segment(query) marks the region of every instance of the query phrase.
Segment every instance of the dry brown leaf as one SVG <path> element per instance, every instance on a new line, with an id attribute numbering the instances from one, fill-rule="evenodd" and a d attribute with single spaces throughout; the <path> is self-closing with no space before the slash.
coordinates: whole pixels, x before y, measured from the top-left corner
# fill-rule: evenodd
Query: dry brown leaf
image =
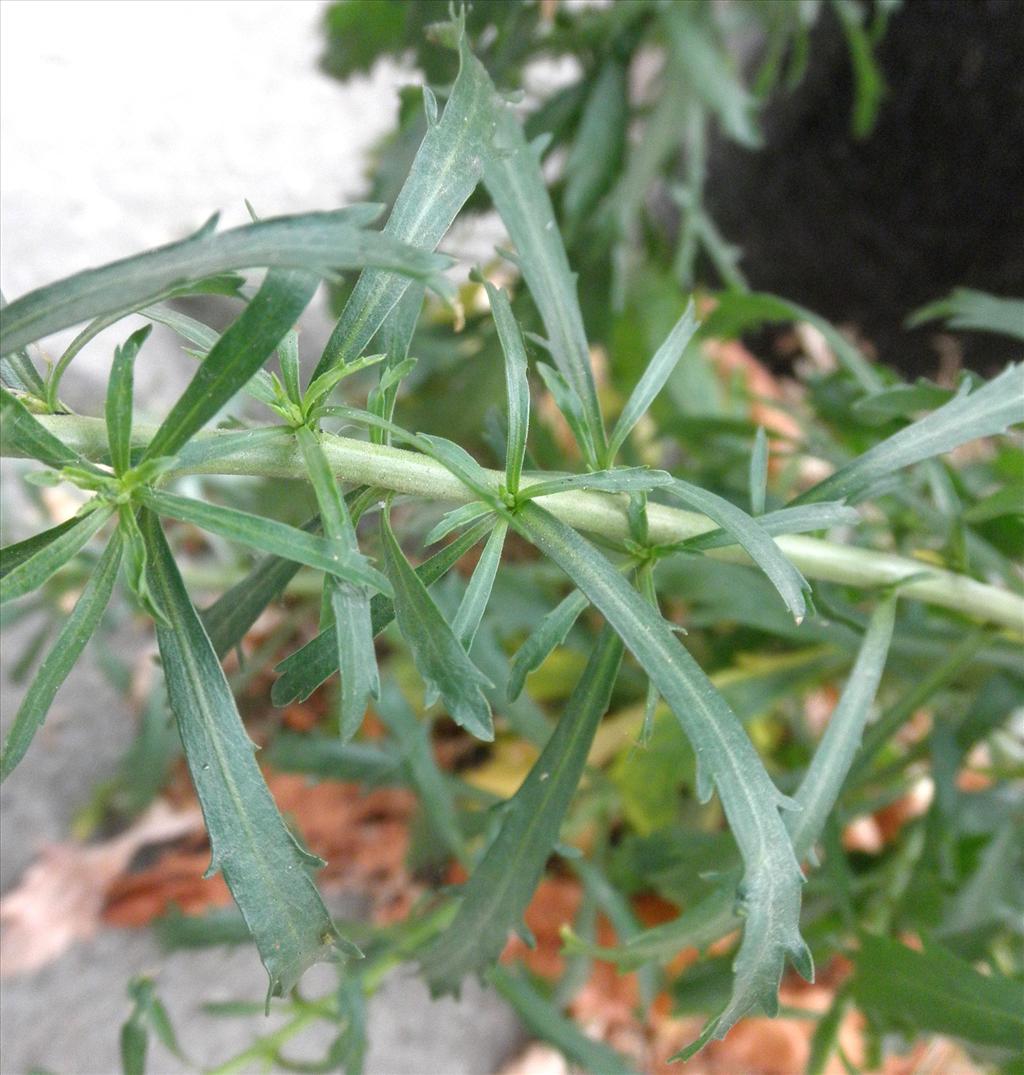
<path id="1" fill-rule="evenodd" d="M 140 849 L 147 846 L 173 840 L 202 827 L 199 809 L 175 810 L 163 801 L 157 801 L 128 830 L 111 840 L 89 846 L 76 843 L 55 844 L 44 848 L 35 862 L 26 871 L 19 885 L 0 900 L 0 921 L 3 931 L 3 943 L 0 949 L 0 976 L 29 972 L 51 962 L 75 942 L 95 934 L 110 884 L 123 872 Z"/>

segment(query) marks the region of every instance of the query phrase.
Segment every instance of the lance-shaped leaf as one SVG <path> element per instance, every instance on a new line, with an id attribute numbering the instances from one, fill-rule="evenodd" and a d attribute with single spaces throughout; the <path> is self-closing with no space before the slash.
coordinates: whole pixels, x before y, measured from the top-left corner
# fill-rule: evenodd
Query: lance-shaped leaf
<path id="1" fill-rule="evenodd" d="M 498 832 L 462 891 L 461 901 L 452 923 L 423 956 L 422 966 L 433 993 L 456 992 L 467 975 L 480 972 L 496 961 L 511 931 L 521 928 L 522 917 L 559 835 L 561 824 L 581 777 L 594 734 L 607 706 L 624 651 L 619 637 L 606 626 L 556 728 L 521 786 L 505 808 Z"/>
<path id="2" fill-rule="evenodd" d="M 77 274 L 34 291 L 11 303 L 4 311 L 0 352 L 5 354 L 62 329 L 93 318 L 118 316 L 150 304 L 185 284 L 235 269 L 262 267 L 309 272 L 318 279 L 335 271 L 373 266 L 414 277 L 429 277 L 446 266 L 446 259 L 400 242 L 392 235 L 366 229 L 379 213 L 379 207 L 360 205 L 332 212 L 305 214 L 262 221 L 216 234 L 216 216 L 190 238 Z"/>
<path id="3" fill-rule="evenodd" d="M 773 1014 L 777 1009 L 777 990 L 787 956 L 806 977 L 812 974 L 810 955 L 799 933 L 799 918 L 802 876 L 780 814 L 780 805 L 793 806 L 772 783 L 736 715 L 677 638 L 671 627 L 594 547 L 536 504 L 526 503 L 515 514 L 512 526 L 560 566 L 603 614 L 640 663 L 681 724 L 693 746 L 699 767 L 698 786 L 716 788 L 743 859 L 744 872 L 738 895 L 747 920 L 735 966 L 737 999 L 708 1030 L 709 1036 L 722 1036 L 738 1018 L 757 1007 Z"/>
<path id="4" fill-rule="evenodd" d="M 281 677 L 274 683 L 271 695 L 275 706 L 283 706 L 306 697 L 338 669 L 338 651 L 332 628 L 327 628 L 275 667 Z M 477 524 L 416 568 L 416 575 L 427 588 L 448 572 L 461 557 L 482 539 L 491 528 L 490 520 Z M 395 618 L 394 602 L 378 593 L 371 601 L 371 617 L 374 635 L 380 634 Z"/>
<path id="5" fill-rule="evenodd" d="M 1024 300 L 1004 298 L 971 289 L 957 288 L 948 296 L 918 309 L 907 320 L 907 326 L 913 328 L 932 320 L 943 319 L 951 329 L 999 333 L 1024 341 Z"/>
<path id="6" fill-rule="evenodd" d="M 7 575 L 13 569 L 33 556 L 69 530 L 76 526 L 81 518 L 73 517 L 65 521 L 22 541 L 10 544 L 0 549 L 0 578 Z"/>
<path id="7" fill-rule="evenodd" d="M 513 315 L 507 293 L 484 280 L 495 325 L 504 356 L 507 404 L 506 488 L 513 496 L 518 492 L 527 442 L 530 406 L 527 358 L 521 331 Z"/>
<path id="8" fill-rule="evenodd" d="M 767 436 L 763 426 L 759 426 L 755 438 L 749 466 L 748 485 L 752 516 L 761 516 L 764 512 L 768 478 L 769 448 Z"/>
<path id="9" fill-rule="evenodd" d="M 652 358 L 630 396 L 617 421 L 609 441 L 608 452 L 606 457 L 608 466 L 612 462 L 631 431 L 646 413 L 675 368 L 698 327 L 692 299 L 683 314 Z"/>
<path id="10" fill-rule="evenodd" d="M 225 592 L 211 605 L 200 612 L 200 617 L 218 656 L 222 657 L 241 641 L 266 607 L 282 593 L 301 566 L 297 561 L 276 556 L 269 556 L 262 559 L 245 578 Z M 319 529 L 319 515 L 303 524 L 302 530 L 311 533 Z"/>
<path id="11" fill-rule="evenodd" d="M 559 370 L 545 363 L 539 363 L 536 368 L 546 386 L 551 393 L 559 410 L 565 419 L 586 460 L 596 467 L 598 458 L 598 449 L 591 433 L 582 401 L 576 391 Z"/>
<path id="12" fill-rule="evenodd" d="M 674 480 L 667 472 L 643 467 L 628 467 L 578 474 L 565 475 L 550 479 L 532 482 L 520 489 L 519 500 L 523 501 L 577 489 L 584 489 L 617 493 L 645 492 L 655 488 L 672 484 Z"/>
<path id="13" fill-rule="evenodd" d="M 382 234 L 427 251 L 436 247 L 479 182 L 485 141 L 489 131 L 487 116 L 490 98 L 490 84 L 485 71 L 463 44 L 459 73 L 439 123 L 430 125 Z M 363 271 L 327 344 L 314 375 L 321 374 L 335 364 L 350 362 L 363 351 L 409 285 L 408 278 L 377 269 Z"/>
<path id="14" fill-rule="evenodd" d="M 918 952 L 893 939 L 862 934 L 852 984 L 853 995 L 859 1007 L 882 1026 L 946 1034 L 972 1042 L 1018 1053 L 1024 1036 L 1024 1007 L 1021 1003 L 1020 981 L 1002 974 L 980 974 L 970 963 L 933 943 Z"/>
<path id="15" fill-rule="evenodd" d="M 820 503 L 783 508 L 757 517 L 756 523 L 767 535 L 796 534 L 829 529 L 835 526 L 856 524 L 861 519 L 857 510 L 846 505 L 841 501 L 825 501 Z M 736 543 L 736 537 L 728 531 L 718 528 L 687 540 L 683 544 L 689 550 L 701 550 L 725 546 Z"/>
<path id="16" fill-rule="evenodd" d="M 527 1028 L 537 1037 L 553 1044 L 584 1071 L 593 1075 L 630 1075 L 633 1070 L 625 1058 L 604 1044 L 595 1041 L 582 1032 L 576 1023 L 562 1014 L 555 1005 L 528 982 L 524 975 L 499 964 L 488 973 L 488 982 L 514 1010 Z"/>
<path id="17" fill-rule="evenodd" d="M 468 654 L 472 648 L 473 642 L 487 606 L 499 566 L 508 526 L 504 518 L 497 520 L 471 578 L 452 624 L 452 630 Z"/>
<path id="18" fill-rule="evenodd" d="M 485 516 L 489 516 L 494 512 L 490 505 L 479 502 L 470 502 L 445 513 L 435 526 L 428 532 L 424 539 L 424 544 L 431 545 L 436 543 L 446 537 L 454 531 L 472 525 Z"/>
<path id="19" fill-rule="evenodd" d="M 515 247 L 515 261 L 523 275 L 544 324 L 550 352 L 556 366 L 580 399 L 586 442 L 580 442 L 590 465 L 598 467 L 605 454 L 605 434 L 578 297 L 576 276 L 571 272 L 535 147 L 527 143 L 523 130 L 510 105 L 491 89 L 491 141 L 483 162 L 483 181 Z M 481 66 L 462 43 L 463 65 Z"/>
<path id="20" fill-rule="evenodd" d="M 171 705 L 180 731 L 192 780 L 199 798 L 212 846 L 210 872 L 221 870 L 251 932 L 269 976 L 269 996 L 287 994 L 312 963 L 337 957 L 339 951 L 358 956 L 358 949 L 340 938 L 315 886 L 311 872 L 321 861 L 301 847 L 278 811 L 256 763 L 253 746 L 245 732 L 224 673 L 187 594 L 155 514 L 146 511 L 141 523 L 147 544 L 151 587 L 167 617 L 168 625 L 157 624 L 157 637 Z"/>
<path id="21" fill-rule="evenodd" d="M 809 592 L 809 585 L 756 520 L 724 498 L 684 481 L 678 479 L 664 488 L 666 492 L 706 515 L 734 537 L 752 559 L 769 578 L 798 623 L 802 622 L 806 612 L 805 592 Z"/>
<path id="22" fill-rule="evenodd" d="M 494 737 L 492 717 L 483 689 L 492 685 L 472 662 L 399 547 L 385 512 L 380 521 L 387 573 L 392 582 L 396 617 L 403 636 L 410 648 L 416 667 L 426 684 L 428 700 L 440 695 L 451 717 L 478 738 L 491 742 Z"/>
<path id="23" fill-rule="evenodd" d="M 74 520 L 74 525 L 62 530 L 45 543 L 36 543 L 31 554 L 26 557 L 19 555 L 17 564 L 4 572 L 0 582 L 0 605 L 26 594 L 42 585 L 80 550 L 102 527 L 113 514 L 113 507 L 105 504 L 99 504 Z"/>
<path id="24" fill-rule="evenodd" d="M 1024 422 L 1024 364 L 1012 365 L 985 385 L 971 392 L 971 382 L 965 381 L 955 397 L 943 406 L 876 445 L 797 498 L 793 503 L 805 503 L 831 499 L 858 500 L 869 494 L 872 484 L 903 468 L 952 450 L 974 439 L 1002 434 L 1011 426 Z"/>
<path id="25" fill-rule="evenodd" d="M 439 768 L 434 756 L 430 735 L 430 721 L 419 721 L 392 680 L 383 684 L 375 709 L 399 745 L 403 763 L 418 794 L 422 808 L 435 835 L 450 855 L 459 860 L 464 859 L 464 842 L 449 781 Z"/>
<path id="26" fill-rule="evenodd" d="M 152 327 L 147 325 L 130 336 L 124 345 L 116 348 L 107 389 L 105 412 L 105 417 L 111 460 L 115 472 L 119 477 L 127 472 L 131 464 L 131 437 L 133 408 L 134 362 Z"/>
<path id="27" fill-rule="evenodd" d="M 334 617 L 334 627 L 341 678 L 340 705 L 340 730 L 343 741 L 351 738 L 361 725 L 369 696 L 378 694 L 379 682 L 371 619 L 370 597 L 365 588 L 327 579 L 325 591 Z M 319 507 L 322 525 L 329 542 L 340 554 L 351 558 L 359 555 L 354 525 L 316 434 L 306 426 L 296 429 L 296 437 Z"/>
<path id="28" fill-rule="evenodd" d="M 43 661 L 21 705 L 0 752 L 0 780 L 5 779 L 25 754 L 37 730 L 41 726 L 57 692 L 94 632 L 109 601 L 121 559 L 122 541 L 119 531 L 115 533 L 91 574 L 71 613 L 65 620 L 52 648 Z"/>
<path id="29" fill-rule="evenodd" d="M 784 820 L 798 859 L 807 857 L 820 835 L 848 773 L 882 675 L 893 630 L 894 597 L 887 597 L 881 602 L 870 621 L 859 652 L 829 726 L 818 747 L 814 760 L 794 798 L 800 810 L 786 813 Z M 666 962 L 688 946 L 705 947 L 744 924 L 736 912 L 735 887 L 737 876 L 730 875 L 709 895 L 684 911 L 676 920 L 642 932 L 617 949 L 601 949 L 571 937 L 566 945 L 569 951 L 584 951 L 615 963 L 626 971 L 653 962 Z M 697 1044 L 680 1056 L 691 1055 L 713 1032 L 724 1031 L 731 1012 L 755 1000 L 751 989 L 759 984 L 756 978 L 741 976 L 739 959 L 732 1001 L 717 1023 L 713 1020 Z"/>
<path id="30" fill-rule="evenodd" d="M 371 566 L 361 554 L 340 547 L 335 543 L 320 536 L 281 522 L 235 509 L 191 499 L 167 492 L 147 489 L 140 491 L 139 496 L 144 503 L 160 515 L 189 523 L 238 543 L 306 565 L 356 585 L 369 586 L 387 593 L 390 589 L 386 577 Z"/>
<path id="31" fill-rule="evenodd" d="M 307 272 L 277 269 L 269 271 L 259 290 L 242 313 L 219 339 L 200 366 L 190 383 L 149 443 L 144 458 L 173 455 L 243 387 L 261 367 L 296 321 L 311 299 L 318 284 L 318 277 Z"/>
<path id="32" fill-rule="evenodd" d="M 4 455 L 11 455 L 31 458 L 57 469 L 66 466 L 75 466 L 87 469 L 99 474 L 103 473 L 52 434 L 37 420 L 21 401 L 4 387 L 0 385 L 0 441 Z"/>
<path id="33" fill-rule="evenodd" d="M 589 598 L 581 591 L 575 588 L 553 609 L 544 616 L 517 651 L 511 662 L 508 684 L 508 695 L 511 700 L 517 698 L 522 691 L 527 676 L 538 668 L 556 647 L 563 643 L 573 625 L 589 604 Z"/>

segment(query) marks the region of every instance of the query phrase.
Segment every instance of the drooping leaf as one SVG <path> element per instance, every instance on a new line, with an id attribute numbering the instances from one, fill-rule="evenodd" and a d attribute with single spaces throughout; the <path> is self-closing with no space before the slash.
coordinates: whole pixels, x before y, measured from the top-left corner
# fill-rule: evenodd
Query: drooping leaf
<path id="1" fill-rule="evenodd" d="M 278 664 L 276 670 L 281 676 L 273 685 L 271 696 L 275 706 L 283 706 L 297 700 L 304 700 L 321 683 L 338 670 L 338 654 L 332 628 L 328 628 Z M 490 522 L 486 520 L 472 527 L 416 568 L 416 574 L 424 586 L 428 587 L 445 575 L 464 554 L 481 540 L 491 527 Z M 380 634 L 393 620 L 395 615 L 393 601 L 379 593 L 371 600 L 371 613 L 374 635 Z"/>
<path id="2" fill-rule="evenodd" d="M 98 504 L 76 519 L 73 526 L 63 530 L 46 543 L 36 545 L 31 555 L 22 558 L 0 578 L 0 605 L 24 595 L 42 585 L 80 550 L 105 524 L 113 513 L 113 507 L 106 504 Z"/>
<path id="3" fill-rule="evenodd" d="M 426 251 L 414 249 L 390 235 L 366 229 L 379 213 L 379 207 L 359 205 L 332 212 L 306 214 L 267 220 L 216 234 L 216 216 L 190 238 L 77 274 L 34 291 L 13 302 L 4 310 L 0 352 L 5 354 L 62 329 L 93 318 L 118 316 L 151 304 L 182 285 L 234 269 L 261 267 L 312 274 L 316 279 L 340 270 L 373 266 L 414 277 L 428 277 L 445 267 L 445 260 Z"/>
<path id="4" fill-rule="evenodd" d="M 470 660 L 465 651 L 399 547 L 385 512 L 380 520 L 387 572 L 392 583 L 396 617 L 403 636 L 411 651 L 414 662 L 427 687 L 428 698 L 440 696 L 452 718 L 478 738 L 493 741 L 494 734 L 490 708 L 482 691 L 490 683 Z"/>
<path id="5" fill-rule="evenodd" d="M 512 660 L 507 691 L 511 700 L 517 698 L 522 691 L 527 676 L 541 665 L 555 648 L 563 642 L 576 621 L 589 604 L 589 600 L 581 590 L 574 589 L 553 609 L 543 617 L 517 651 Z"/>
<path id="6" fill-rule="evenodd" d="M 685 311 L 652 358 L 630 396 L 617 421 L 609 441 L 607 460 L 610 465 L 632 430 L 648 410 L 675 368 L 698 327 L 692 299 Z"/>
<path id="7" fill-rule="evenodd" d="M 452 630 L 468 654 L 471 650 L 473 642 L 487 606 L 501 559 L 508 523 L 499 517 L 488 539 L 452 623 Z"/>
<path id="8" fill-rule="evenodd" d="M 109 601 L 117 575 L 122 553 L 122 540 L 119 532 L 115 532 L 91 574 L 71 613 L 65 620 L 51 650 L 44 659 L 20 706 L 0 752 L 0 781 L 5 779 L 25 754 L 36 732 L 42 724 L 57 692 L 94 632 Z"/>
<path id="9" fill-rule="evenodd" d="M 756 520 L 720 496 L 687 482 L 678 479 L 664 490 L 689 506 L 702 512 L 729 532 L 770 579 L 798 623 L 802 621 L 806 612 L 805 592 L 810 591 L 807 582 Z"/>
<path id="10" fill-rule="evenodd" d="M 852 985 L 853 996 L 860 1008 L 884 1026 L 906 1029 L 913 1033 L 929 1032 L 946 1034 L 974 1043 L 1018 1052 L 1024 1039 L 1024 990 L 1019 982 L 996 973 L 983 976 L 968 963 L 933 943 L 919 952 L 889 938 L 862 934 Z"/>
<path id="11" fill-rule="evenodd" d="M 513 315 L 507 294 L 485 281 L 492 314 L 504 356 L 507 406 L 506 488 L 513 496 L 518 492 L 527 442 L 530 406 L 529 386 L 527 376 L 527 358 L 522 335 Z"/>
<path id="12" fill-rule="evenodd" d="M 379 681 L 371 620 L 370 595 L 364 587 L 327 579 L 325 592 L 332 610 L 341 676 L 340 705 L 340 727 L 342 740 L 349 740 L 361 726 L 369 696 L 379 692 Z M 359 557 L 358 544 L 352 519 L 315 433 L 306 426 L 296 429 L 296 437 L 316 497 L 325 534 L 338 556 Z"/>
<path id="13" fill-rule="evenodd" d="M 318 284 L 318 278 L 310 273 L 293 270 L 273 269 L 267 275 L 259 290 L 242 313 L 219 339 L 200 366 L 194 377 L 152 438 L 143 456 L 147 459 L 173 455 L 243 387 L 261 367 L 296 321 L 311 299 Z"/>
<path id="14" fill-rule="evenodd" d="M 120 476 L 127 472 L 131 464 L 131 437 L 133 408 L 134 362 L 143 344 L 151 331 L 151 326 L 146 326 L 131 335 L 124 345 L 116 348 L 107 389 L 105 413 L 106 426 L 111 459 L 115 474 Z"/>
<path id="15" fill-rule="evenodd" d="M 146 511 L 141 524 L 147 544 L 151 586 L 167 616 L 168 626 L 157 624 L 157 636 L 171 703 L 181 735 L 190 772 L 201 804 L 212 847 L 210 872 L 221 871 L 255 941 L 269 976 L 269 996 L 286 994 L 311 964 L 343 954 L 358 955 L 358 948 L 341 939 L 321 900 L 310 873 L 321 861 L 301 847 L 282 819 L 259 770 L 221 666 L 189 598 L 155 515 Z"/>
<path id="16" fill-rule="evenodd" d="M 950 328 L 963 330 L 990 332 L 1009 336 L 1024 341 L 1024 300 L 1005 298 L 966 288 L 958 288 L 945 298 L 929 304 L 917 310 L 908 318 L 907 325 L 912 328 L 933 320 L 944 319 Z"/>
<path id="17" fill-rule="evenodd" d="M 700 1043 L 724 1035 L 735 1022 L 752 1009 L 777 1010 L 777 990 L 787 956 L 806 977 L 812 973 L 809 953 L 798 931 L 802 877 L 778 808 L 788 803 L 772 783 L 734 713 L 676 637 L 671 628 L 592 545 L 534 503 L 526 503 L 515 514 L 512 526 L 560 566 L 603 614 L 636 657 L 687 733 L 703 773 L 697 783 L 716 787 L 744 862 L 743 880 L 738 892 L 746 917 L 743 938 L 734 967 L 736 976 L 733 1003 L 706 1029 Z"/>
<path id="18" fill-rule="evenodd" d="M 825 501 L 818 503 L 784 508 L 757 516 L 756 524 L 767 534 L 773 536 L 804 533 L 811 531 L 826 530 L 836 526 L 856 524 L 861 519 L 857 510 L 846 505 L 841 501 Z M 736 543 L 736 538 L 731 532 L 718 528 L 689 539 L 684 543 L 685 547 L 694 551 L 720 547 Z"/>
<path id="19" fill-rule="evenodd" d="M 523 913 L 539 881 L 558 836 L 562 821 L 579 782 L 596 729 L 607 707 L 623 654 L 622 641 L 606 626 L 555 729 L 527 777 L 505 809 L 498 832 L 462 890 L 461 901 L 451 924 L 422 956 L 423 971 L 434 994 L 458 991 L 464 978 L 493 964 L 502 950 L 510 932 L 520 927 Z"/>
<path id="20" fill-rule="evenodd" d="M 793 503 L 807 503 L 830 499 L 858 500 L 869 494 L 874 483 L 906 467 L 952 450 L 972 440 L 1004 433 L 1011 426 L 1024 422 L 1024 364 L 1010 365 L 1004 372 L 972 392 L 969 381 L 963 384 L 955 397 L 944 405 L 877 444 L 798 497 Z"/>
<path id="21" fill-rule="evenodd" d="M 139 493 L 141 500 L 159 515 L 194 524 L 200 528 L 244 545 L 307 565 L 350 583 L 389 592 L 388 580 L 359 554 L 342 549 L 326 538 L 278 521 L 239 510 L 192 499 L 163 491 L 146 489 Z"/>

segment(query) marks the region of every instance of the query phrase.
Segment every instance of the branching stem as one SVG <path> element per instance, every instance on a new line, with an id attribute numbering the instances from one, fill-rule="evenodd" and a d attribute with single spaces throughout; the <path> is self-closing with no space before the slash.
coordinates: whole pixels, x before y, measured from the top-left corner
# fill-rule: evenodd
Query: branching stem
<path id="1" fill-rule="evenodd" d="M 1019 632 L 1024 631 L 1024 597 L 912 559 L 797 535 L 777 537 L 778 546 L 808 578 L 866 588 L 886 587 L 915 576 L 901 588 L 902 596 L 956 611 Z M 419 453 L 325 433 L 322 447 L 338 479 L 446 502 L 463 503 L 475 499 L 473 494 L 442 465 Z M 306 474 L 302 459 L 287 429 L 278 438 L 256 429 L 250 441 L 235 431 L 207 431 L 196 436 L 183 456 L 182 466 L 169 475 L 212 474 L 300 478 Z M 569 491 L 542 498 L 544 507 L 570 526 L 616 540 L 630 538 L 625 497 L 590 491 Z M 63 442 L 93 461 L 104 461 L 108 453 L 104 423 L 98 419 L 72 415 L 38 416 L 38 420 Z M 648 504 L 650 542 L 663 545 L 685 540 L 717 527 L 702 515 L 657 504 Z M 731 562 L 749 562 L 742 550 L 734 546 L 711 549 L 707 554 Z M 133 430 L 133 447 L 145 448 L 156 429 L 142 425 Z M 5 439 L 0 444 L 0 454 L 9 456 L 21 454 Z M 487 471 L 497 491 L 504 477 L 500 471 Z M 548 476 L 523 476 L 523 488 Z"/>

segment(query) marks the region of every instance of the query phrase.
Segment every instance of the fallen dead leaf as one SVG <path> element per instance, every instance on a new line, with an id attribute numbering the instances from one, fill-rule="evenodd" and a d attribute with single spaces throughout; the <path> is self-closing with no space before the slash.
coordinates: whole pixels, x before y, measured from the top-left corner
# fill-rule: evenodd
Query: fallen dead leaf
<path id="1" fill-rule="evenodd" d="M 75 942 L 92 936 L 97 929 L 110 884 L 127 868 L 132 859 L 143 847 L 177 839 L 202 827 L 199 809 L 176 810 L 163 801 L 157 801 L 127 830 L 111 840 L 96 844 L 64 843 L 47 846 L 26 871 L 20 883 L 0 900 L 0 921 L 4 940 L 0 950 L 0 976 L 30 972 L 52 961 Z"/>

